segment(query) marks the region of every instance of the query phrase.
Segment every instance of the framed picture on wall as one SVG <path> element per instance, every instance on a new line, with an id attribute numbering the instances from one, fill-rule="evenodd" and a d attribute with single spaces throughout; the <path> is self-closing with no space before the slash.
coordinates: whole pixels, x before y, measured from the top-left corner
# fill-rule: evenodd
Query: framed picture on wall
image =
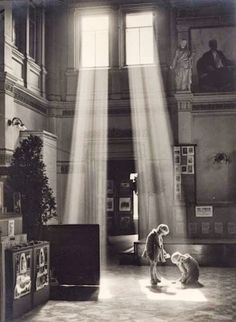
<path id="1" fill-rule="evenodd" d="M 188 148 L 184 146 L 182 146 L 182 150 L 181 148 L 182 154 L 183 156 L 187 156 L 188 152 Z"/>
<path id="2" fill-rule="evenodd" d="M 129 192 L 131 187 L 131 185 L 129 181 L 124 181 L 126 180 L 120 182 L 120 190 L 121 194 L 123 192 Z"/>
<path id="3" fill-rule="evenodd" d="M 131 198 L 129 197 L 123 197 L 119 198 L 119 211 L 122 212 L 130 212 L 131 210 Z"/>
<path id="4" fill-rule="evenodd" d="M 193 68 L 192 72 L 194 89 L 205 92 L 218 91 L 232 91 L 234 88 L 234 67 L 236 60 L 235 42 L 231 40 L 236 38 L 236 26 L 208 26 L 210 27 L 192 28 L 190 30 L 190 42 L 191 50 L 194 54 L 193 59 Z M 212 64 L 210 48 L 217 48 L 220 58 L 222 66 L 217 73 L 211 69 Z M 226 70 L 222 70 L 225 66 Z"/>
<path id="5" fill-rule="evenodd" d="M 131 218 L 128 216 L 121 216 L 120 221 L 120 228 L 123 229 L 129 229 L 131 224 Z"/>
<path id="6" fill-rule="evenodd" d="M 107 207 L 106 208 L 108 212 L 113 212 L 114 210 L 114 198 L 112 197 L 108 197 L 107 200 Z"/>

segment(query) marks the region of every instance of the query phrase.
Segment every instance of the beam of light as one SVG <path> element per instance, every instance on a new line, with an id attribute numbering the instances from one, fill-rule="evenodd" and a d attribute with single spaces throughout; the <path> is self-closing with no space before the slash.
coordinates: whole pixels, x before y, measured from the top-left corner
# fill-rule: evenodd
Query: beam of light
<path id="1" fill-rule="evenodd" d="M 107 157 L 107 116 L 108 94 L 108 69 L 94 69 L 92 70 L 80 70 L 78 79 L 77 94 L 71 146 L 70 171 L 68 178 L 66 195 L 65 208 L 63 219 L 63 224 L 99 224 L 100 234 L 100 245 L 101 263 L 105 263 L 106 225 L 106 209 L 105 205 L 106 189 Z"/>
<path id="2" fill-rule="evenodd" d="M 170 281 L 163 279 L 161 283 L 155 288 L 151 288 L 148 284 L 147 280 L 143 279 L 139 281 L 139 285 L 142 293 L 146 295 L 148 299 L 152 300 L 161 301 L 159 300 L 168 301 L 172 301 L 195 302 L 207 302 L 207 298 L 205 296 L 199 289 L 193 288 L 184 288 L 179 284 L 172 284 Z"/>
<path id="3" fill-rule="evenodd" d="M 111 288 L 111 282 L 108 278 L 102 277 L 101 279 L 99 293 L 99 297 L 98 295 L 99 300 L 109 299 L 113 297 L 113 295 L 110 290 Z"/>
<path id="4" fill-rule="evenodd" d="M 159 60 L 157 51 L 155 54 L 156 64 L 151 66 L 145 65 L 142 66 L 128 67 L 131 105 L 131 112 L 136 168 L 138 175 L 139 209 L 139 235 L 140 239 L 145 237 L 151 229 L 157 227 L 158 224 L 163 223 L 170 225 L 172 224 L 173 205 L 173 140 L 167 105 L 165 99 Z"/>

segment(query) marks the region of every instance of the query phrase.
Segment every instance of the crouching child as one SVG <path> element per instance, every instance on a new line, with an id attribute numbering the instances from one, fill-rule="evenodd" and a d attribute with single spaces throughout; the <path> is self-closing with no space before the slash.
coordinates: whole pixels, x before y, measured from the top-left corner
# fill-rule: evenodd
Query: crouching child
<path id="1" fill-rule="evenodd" d="M 199 265 L 197 261 L 189 254 L 182 254 L 178 252 L 176 252 L 172 254 L 171 259 L 172 263 L 176 264 L 179 269 L 181 273 L 181 276 L 179 280 L 182 284 L 187 285 L 198 285 L 196 284 L 202 285 L 198 282 L 199 276 Z"/>

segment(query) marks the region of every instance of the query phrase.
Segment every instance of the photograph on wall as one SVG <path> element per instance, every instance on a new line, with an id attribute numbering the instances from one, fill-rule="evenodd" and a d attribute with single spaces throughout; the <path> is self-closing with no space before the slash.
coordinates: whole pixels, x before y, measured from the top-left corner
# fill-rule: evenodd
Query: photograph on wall
<path id="1" fill-rule="evenodd" d="M 175 172 L 176 174 L 180 174 L 181 173 L 181 169 L 180 165 L 175 165 Z"/>
<path id="2" fill-rule="evenodd" d="M 186 165 L 182 165 L 181 168 L 181 173 L 184 174 L 188 173 L 187 168 L 187 166 Z"/>
<path id="3" fill-rule="evenodd" d="M 180 155 L 175 155 L 174 158 L 175 164 L 180 164 Z"/>
<path id="4" fill-rule="evenodd" d="M 188 155 L 187 158 L 187 164 L 192 165 L 194 162 L 194 156 L 192 155 Z"/>
<path id="5" fill-rule="evenodd" d="M 114 211 L 114 198 L 110 197 L 108 197 L 107 200 L 107 209 L 106 207 L 107 211 L 111 212 Z"/>
<path id="6" fill-rule="evenodd" d="M 214 225 L 214 229 L 216 234 L 223 234 L 223 223 L 221 222 L 215 222 Z"/>
<path id="7" fill-rule="evenodd" d="M 131 218 L 128 216 L 122 216 L 120 219 L 120 228 L 123 229 L 129 229 L 131 224 Z"/>
<path id="8" fill-rule="evenodd" d="M 180 146 L 174 146 L 174 154 L 180 154 Z"/>
<path id="9" fill-rule="evenodd" d="M 181 150 L 182 154 L 182 156 L 187 156 L 188 152 L 188 148 L 186 146 L 182 146 Z"/>
<path id="10" fill-rule="evenodd" d="M 122 212 L 130 212 L 131 210 L 131 198 L 129 197 L 123 197 L 119 198 L 119 211 Z"/>
<path id="11" fill-rule="evenodd" d="M 196 206 L 195 209 L 195 213 L 196 217 L 213 217 L 213 206 Z"/>
<path id="12" fill-rule="evenodd" d="M 191 50 L 194 54 L 193 65 L 193 86 L 194 90 L 202 92 L 216 92 L 233 91 L 235 88 L 235 75 L 236 57 L 235 42 L 231 40 L 236 39 L 236 27 L 232 26 L 224 26 L 220 27 L 193 28 L 190 30 Z"/>
<path id="13" fill-rule="evenodd" d="M 130 182 L 125 180 L 123 181 L 121 181 L 120 184 L 120 191 L 121 193 L 125 193 L 130 192 L 131 186 Z"/>
<path id="14" fill-rule="evenodd" d="M 209 222 L 204 222 L 202 223 L 201 224 L 201 229 L 203 234 L 209 234 L 210 230 L 210 226 L 211 227 Z"/>
<path id="15" fill-rule="evenodd" d="M 193 146 L 189 146 L 188 148 L 187 146 L 187 155 L 194 155 L 194 147 Z"/>
<path id="16" fill-rule="evenodd" d="M 193 174 L 194 172 L 194 166 L 192 165 L 187 165 L 187 173 L 189 174 Z"/>
<path id="17" fill-rule="evenodd" d="M 229 222 L 227 225 L 227 229 L 229 234 L 236 234 L 236 224 L 233 222 Z"/>

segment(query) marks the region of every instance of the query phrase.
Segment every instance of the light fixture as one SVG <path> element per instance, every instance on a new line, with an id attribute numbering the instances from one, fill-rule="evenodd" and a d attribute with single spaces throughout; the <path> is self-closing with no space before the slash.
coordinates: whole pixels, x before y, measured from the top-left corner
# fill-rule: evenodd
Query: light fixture
<path id="1" fill-rule="evenodd" d="M 226 164 L 231 162 L 230 156 L 223 152 L 219 152 L 213 157 L 214 163 L 222 164 L 224 163 Z"/>
<path id="2" fill-rule="evenodd" d="M 13 117 L 10 121 L 10 118 L 8 121 L 8 125 L 11 126 L 16 126 L 21 130 L 23 131 L 28 129 L 26 127 L 24 124 L 21 119 L 17 117 Z"/>

